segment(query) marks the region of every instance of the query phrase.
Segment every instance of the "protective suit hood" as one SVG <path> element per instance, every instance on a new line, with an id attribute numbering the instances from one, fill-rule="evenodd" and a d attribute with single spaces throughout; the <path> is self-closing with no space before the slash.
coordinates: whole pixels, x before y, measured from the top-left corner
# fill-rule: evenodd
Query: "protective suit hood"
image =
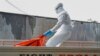
<path id="1" fill-rule="evenodd" d="M 60 2 L 55 8 L 57 14 L 63 11 L 64 11 L 63 6 L 62 2 L 61 4 Z"/>

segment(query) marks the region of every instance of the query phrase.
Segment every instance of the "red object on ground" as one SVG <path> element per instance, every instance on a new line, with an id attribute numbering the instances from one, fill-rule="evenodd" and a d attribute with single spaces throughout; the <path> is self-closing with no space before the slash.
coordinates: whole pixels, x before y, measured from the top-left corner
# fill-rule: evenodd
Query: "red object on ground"
<path id="1" fill-rule="evenodd" d="M 45 46 L 46 40 L 47 37 L 43 35 L 41 35 L 37 37 L 29 40 L 23 41 L 15 45 L 16 47 L 21 46 Z"/>

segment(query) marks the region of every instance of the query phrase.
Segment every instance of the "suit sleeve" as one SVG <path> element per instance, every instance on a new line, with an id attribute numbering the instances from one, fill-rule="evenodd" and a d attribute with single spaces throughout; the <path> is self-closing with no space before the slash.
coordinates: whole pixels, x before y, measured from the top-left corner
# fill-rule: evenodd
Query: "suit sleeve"
<path id="1" fill-rule="evenodd" d="M 56 32 L 57 30 L 58 29 L 59 29 L 64 22 L 64 20 L 63 15 L 62 15 L 58 17 L 58 23 L 57 21 L 56 25 L 50 30 Z"/>

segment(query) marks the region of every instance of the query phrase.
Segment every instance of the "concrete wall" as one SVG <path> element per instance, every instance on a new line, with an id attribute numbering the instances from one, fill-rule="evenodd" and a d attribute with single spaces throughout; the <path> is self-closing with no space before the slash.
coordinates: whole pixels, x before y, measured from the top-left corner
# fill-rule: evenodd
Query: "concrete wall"
<path id="1" fill-rule="evenodd" d="M 16 14 L 6 13 L 1 12 L 0 15 L 0 39 L 25 39 L 33 37 L 32 36 L 33 30 L 32 30 L 35 26 L 35 19 L 32 18 L 35 18 L 31 16 L 21 15 Z"/>
<path id="2" fill-rule="evenodd" d="M 44 34 L 42 33 L 46 31 L 54 25 L 55 22 L 56 24 L 56 20 L 50 19 L 51 18 L 47 19 L 45 17 L 41 17 L 33 16 L 25 15 L 10 13 L 0 12 L 0 39 L 18 39 L 16 40 L 21 39 L 29 39 L 36 36 L 40 34 Z"/>
<path id="3" fill-rule="evenodd" d="M 54 26 L 57 21 L 56 19 L 55 21 L 56 18 L 43 17 L 39 16 L 35 16 L 25 15 L 10 13 L 0 12 L 0 39 L 29 39 L 36 36 L 40 34 L 42 34 L 46 31 Z M 100 23 L 94 22 L 90 22 L 76 21 L 72 21 L 72 22 L 74 26 L 72 31 L 72 35 L 71 36 L 68 40 L 75 41 L 100 41 Z"/>
<path id="4" fill-rule="evenodd" d="M 100 33 L 99 35 L 100 31 L 100 24 L 99 23 L 91 22 L 87 22 L 78 21 L 74 22 L 74 28 L 73 26 L 72 34 L 69 40 L 80 41 L 99 41 L 100 40 L 99 36 L 100 38 Z"/>

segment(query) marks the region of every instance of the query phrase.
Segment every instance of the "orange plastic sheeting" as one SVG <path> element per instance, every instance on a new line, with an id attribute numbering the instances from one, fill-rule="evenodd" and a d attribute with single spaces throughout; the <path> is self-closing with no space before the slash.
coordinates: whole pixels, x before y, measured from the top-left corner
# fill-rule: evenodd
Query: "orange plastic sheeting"
<path id="1" fill-rule="evenodd" d="M 47 36 L 46 38 L 44 35 L 41 35 L 35 38 L 33 38 L 29 40 L 23 41 L 15 45 L 16 47 L 21 46 L 45 46 Z"/>

